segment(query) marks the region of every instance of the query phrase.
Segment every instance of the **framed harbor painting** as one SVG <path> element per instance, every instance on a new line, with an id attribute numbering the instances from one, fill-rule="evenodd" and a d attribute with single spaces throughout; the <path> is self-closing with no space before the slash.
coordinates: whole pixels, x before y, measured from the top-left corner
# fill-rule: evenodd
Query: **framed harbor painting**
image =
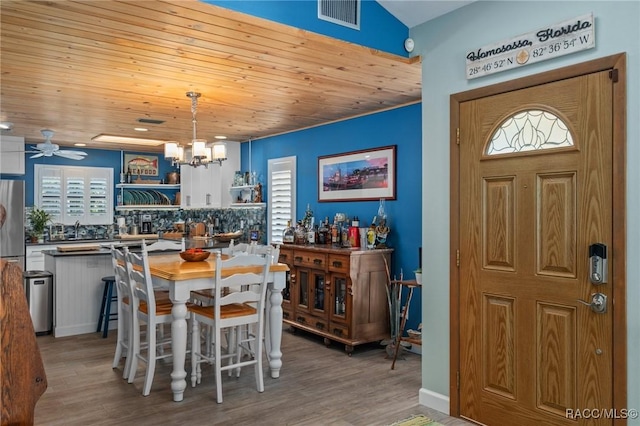
<path id="1" fill-rule="evenodd" d="M 383 199 L 392 200 L 396 198 L 396 145 L 318 157 L 318 202 L 341 201 L 374 200 Z"/>

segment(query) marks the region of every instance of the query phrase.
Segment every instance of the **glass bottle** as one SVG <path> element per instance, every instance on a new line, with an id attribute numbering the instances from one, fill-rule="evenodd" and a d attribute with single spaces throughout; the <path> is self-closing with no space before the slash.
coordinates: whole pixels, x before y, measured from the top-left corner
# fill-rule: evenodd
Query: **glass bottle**
<path id="1" fill-rule="evenodd" d="M 326 233 L 325 226 L 324 222 L 321 222 L 319 227 L 317 229 L 317 234 L 316 243 L 318 244 L 322 244 L 322 245 L 326 244 Z"/>
<path id="2" fill-rule="evenodd" d="M 368 230 L 367 231 L 367 248 L 369 249 L 373 249 L 374 247 L 376 234 L 375 231 L 375 216 Z"/>
<path id="3" fill-rule="evenodd" d="M 295 244 L 299 245 L 303 245 L 307 244 L 307 233 L 302 223 L 302 221 L 298 221 L 297 225 L 294 232 L 294 236 Z"/>
<path id="4" fill-rule="evenodd" d="M 295 240 L 295 233 L 294 229 L 291 225 L 291 220 L 287 220 L 287 227 L 284 229 L 283 234 L 283 243 L 288 244 L 293 244 Z"/>
<path id="5" fill-rule="evenodd" d="M 325 219 L 320 228 L 319 233 L 319 240 L 320 244 L 330 244 L 331 242 L 331 234 L 330 230 L 328 217 L 325 217 Z"/>
<path id="6" fill-rule="evenodd" d="M 331 241 L 332 245 L 337 246 L 339 245 L 340 241 L 340 234 L 337 223 L 334 218 L 334 222 L 331 228 Z"/>
<path id="7" fill-rule="evenodd" d="M 125 178 L 125 180 L 127 184 L 131 184 L 132 182 L 132 175 L 130 166 L 129 166 L 126 173 Z"/>
<path id="8" fill-rule="evenodd" d="M 309 228 L 306 230 L 307 234 L 307 244 L 311 244 L 312 245 L 316 243 L 315 234 L 316 236 L 316 229 L 318 228 Z"/>
<path id="9" fill-rule="evenodd" d="M 348 227 L 349 221 L 348 216 L 346 219 L 345 217 L 345 222 L 343 222 L 340 231 L 340 245 L 343 247 L 349 247 L 349 240 Z"/>

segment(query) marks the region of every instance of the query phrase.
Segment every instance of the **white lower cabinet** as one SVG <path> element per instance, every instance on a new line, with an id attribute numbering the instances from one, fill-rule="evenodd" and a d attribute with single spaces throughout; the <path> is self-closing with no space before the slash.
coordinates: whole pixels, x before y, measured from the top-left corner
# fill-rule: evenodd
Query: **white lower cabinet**
<path id="1" fill-rule="evenodd" d="M 57 246 L 49 245 L 38 245 L 36 246 L 26 246 L 25 255 L 25 261 L 26 263 L 25 270 L 32 271 L 41 271 L 45 270 L 45 256 L 43 251 L 48 250 L 55 250 Z"/>

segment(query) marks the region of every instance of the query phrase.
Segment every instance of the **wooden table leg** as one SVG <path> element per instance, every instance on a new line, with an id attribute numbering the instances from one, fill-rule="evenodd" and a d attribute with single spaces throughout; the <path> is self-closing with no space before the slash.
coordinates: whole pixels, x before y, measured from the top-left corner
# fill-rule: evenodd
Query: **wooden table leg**
<path id="1" fill-rule="evenodd" d="M 407 299 L 404 310 L 401 317 L 401 323 L 396 335 L 395 344 L 395 350 L 392 363 L 391 369 L 394 370 L 396 360 L 400 349 L 402 338 L 402 334 L 406 324 L 407 315 L 413 293 L 414 287 L 409 285 L 409 290 Z M 401 290 L 402 286 L 399 285 L 400 289 L 398 299 L 398 303 L 401 304 Z"/>

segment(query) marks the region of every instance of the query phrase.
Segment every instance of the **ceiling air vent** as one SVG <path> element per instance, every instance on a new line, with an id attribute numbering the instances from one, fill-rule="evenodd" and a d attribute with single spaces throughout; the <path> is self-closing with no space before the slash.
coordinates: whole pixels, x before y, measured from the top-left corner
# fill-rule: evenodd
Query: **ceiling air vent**
<path id="1" fill-rule="evenodd" d="M 324 20 L 354 29 L 360 30 L 360 0 L 318 0 L 318 18 Z"/>
<path id="2" fill-rule="evenodd" d="M 150 124 L 162 124 L 166 122 L 164 120 L 150 119 L 144 118 L 140 118 L 137 120 L 139 123 Z"/>

